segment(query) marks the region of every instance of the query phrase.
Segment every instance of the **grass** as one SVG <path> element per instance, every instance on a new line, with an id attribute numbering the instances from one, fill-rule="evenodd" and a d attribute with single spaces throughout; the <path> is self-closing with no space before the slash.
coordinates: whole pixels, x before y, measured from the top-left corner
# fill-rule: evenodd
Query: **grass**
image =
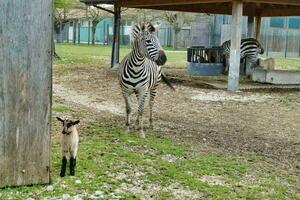
<path id="1" fill-rule="evenodd" d="M 46 186 L 36 185 L 28 187 L 7 188 L 0 190 L 0 199 L 25 199 L 30 197 L 35 199 L 52 198 L 56 199 L 62 197 L 63 195 L 73 197 L 77 195 L 84 199 L 92 198 L 96 191 L 101 191 L 99 198 L 112 199 L 140 199 L 139 193 L 134 195 L 133 191 L 146 192 L 155 199 L 173 199 L 177 197 L 171 192 L 178 188 L 182 188 L 203 195 L 207 199 L 287 199 L 299 199 L 295 190 L 291 192 L 284 180 L 294 183 L 296 177 L 288 176 L 288 180 L 277 173 L 265 171 L 258 171 L 254 173 L 251 164 L 236 157 L 213 153 L 205 153 L 193 152 L 188 144 L 174 142 L 169 138 L 153 133 L 149 133 L 147 139 L 140 139 L 136 133 L 124 134 L 122 127 L 106 127 L 99 123 L 94 122 L 80 128 L 80 147 L 76 177 L 67 176 L 63 179 L 58 176 L 60 167 L 59 140 L 57 135 L 53 135 L 52 156 L 52 191 L 48 191 Z M 221 184 L 213 184 L 201 179 L 205 176 L 223 180 Z M 172 160 L 164 159 L 171 156 Z M 148 188 L 155 186 L 156 190 Z M 252 177 L 249 181 L 249 173 Z"/>
<path id="2" fill-rule="evenodd" d="M 0 199 L 25 199 L 29 198 L 40 199 L 56 199 L 64 197 L 89 199 L 93 198 L 104 199 L 141 199 L 147 197 L 161 200 L 166 199 L 188 199 L 178 194 L 183 193 L 200 196 L 205 199 L 300 199 L 300 188 L 297 175 L 291 175 L 287 172 L 279 171 L 274 168 L 261 168 L 256 166 L 270 166 L 264 164 L 264 158 L 251 155 L 242 158 L 236 155 L 230 155 L 218 152 L 197 152 L 188 144 L 184 142 L 176 142 L 171 138 L 160 133 L 149 132 L 146 139 L 139 138 L 137 133 L 124 134 L 122 127 L 98 123 L 100 120 L 91 121 L 83 126 L 79 126 L 80 140 L 76 177 L 67 176 L 63 178 L 59 178 L 60 162 L 60 149 L 58 128 L 54 117 L 52 123 L 52 142 L 51 175 L 52 181 L 50 185 L 53 189 L 46 185 L 38 185 L 19 187 L 8 187 L 0 190 Z M 110 57 L 110 47 L 104 46 L 89 47 L 85 45 L 77 45 L 63 44 L 56 47 L 63 60 L 55 60 L 56 64 L 64 66 L 61 70 L 69 70 L 73 64 L 80 64 L 84 67 L 90 64 L 97 64 L 101 65 L 109 63 Z M 68 114 L 84 115 L 85 114 L 66 106 L 64 101 L 58 98 L 54 98 L 53 117 L 61 113 Z M 170 63 L 185 59 L 185 51 L 175 52 L 171 51 L 169 57 Z M 121 57 L 129 51 L 129 47 L 122 47 Z"/>
<path id="3" fill-rule="evenodd" d="M 70 44 L 56 44 L 56 50 L 58 54 L 62 57 L 62 60 L 55 60 L 55 64 L 90 64 L 101 65 L 110 63 L 111 55 L 111 46 L 99 45 L 93 46 L 89 46 L 85 44 L 76 45 Z M 167 66 L 176 67 L 186 67 L 186 51 L 174 51 L 170 48 L 166 48 L 166 51 L 168 58 Z M 125 55 L 129 53 L 131 49 L 129 46 L 121 46 L 120 51 L 120 59 L 122 59 Z"/>
<path id="4" fill-rule="evenodd" d="M 89 46 L 85 44 L 74 45 L 72 44 L 56 44 L 56 50 L 58 54 L 62 57 L 62 60 L 55 60 L 55 64 L 82 64 L 109 65 L 111 57 L 111 46 L 99 45 L 93 46 Z M 169 48 L 165 48 L 168 57 L 168 61 L 166 64 L 167 67 L 180 68 L 185 68 L 187 64 L 186 59 L 187 54 L 186 50 L 182 49 L 175 51 L 168 47 Z M 279 69 L 300 70 L 300 58 L 291 58 L 275 57 L 275 68 Z M 121 46 L 120 51 L 120 58 L 122 59 L 130 50 L 130 46 Z"/>

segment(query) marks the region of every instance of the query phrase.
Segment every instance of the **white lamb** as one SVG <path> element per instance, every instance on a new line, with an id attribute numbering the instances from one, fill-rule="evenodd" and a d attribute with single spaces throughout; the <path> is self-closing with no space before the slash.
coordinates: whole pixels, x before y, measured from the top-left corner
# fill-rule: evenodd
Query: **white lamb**
<path id="1" fill-rule="evenodd" d="M 61 138 L 61 149 L 62 163 L 60 175 L 62 177 L 66 176 L 65 175 L 66 167 L 67 163 L 67 159 L 71 160 L 70 161 L 70 175 L 73 176 L 75 175 L 76 159 L 78 148 L 79 136 L 75 125 L 79 123 L 80 121 L 78 120 L 74 121 L 66 119 L 64 120 L 56 116 L 57 120 L 58 120 L 62 122 L 63 128 Z"/>

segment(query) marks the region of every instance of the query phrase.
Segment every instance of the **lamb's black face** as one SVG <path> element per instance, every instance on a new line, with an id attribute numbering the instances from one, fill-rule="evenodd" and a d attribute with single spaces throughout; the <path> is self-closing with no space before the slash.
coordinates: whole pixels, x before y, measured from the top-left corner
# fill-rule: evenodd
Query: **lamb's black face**
<path id="1" fill-rule="evenodd" d="M 63 126 L 62 134 L 70 134 L 71 132 L 71 130 L 72 126 L 73 126 L 79 123 L 80 121 L 78 120 L 74 121 L 67 119 L 64 120 L 58 117 L 56 117 L 58 121 L 61 121 Z"/>

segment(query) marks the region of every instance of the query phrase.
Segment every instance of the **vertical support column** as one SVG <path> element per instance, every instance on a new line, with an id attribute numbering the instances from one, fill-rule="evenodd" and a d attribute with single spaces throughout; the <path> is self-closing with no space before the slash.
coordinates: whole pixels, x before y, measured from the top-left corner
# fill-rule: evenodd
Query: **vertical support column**
<path id="1" fill-rule="evenodd" d="M 254 36 L 254 17 L 252 16 L 248 16 L 248 35 L 247 33 L 248 37 L 249 37 L 253 38 Z"/>
<path id="2" fill-rule="evenodd" d="M 88 45 L 90 45 L 90 24 L 91 26 L 90 20 L 88 20 Z"/>
<path id="3" fill-rule="evenodd" d="M 256 33 L 255 37 L 259 42 L 260 38 L 260 32 L 261 22 L 261 18 L 262 17 L 258 16 L 256 18 Z"/>
<path id="4" fill-rule="evenodd" d="M 50 182 L 51 158 L 51 134 L 50 130 L 51 118 L 52 76 L 53 24 L 53 0 L 11 1 L 1 1 L 0 2 L 0 97 L 0 187 L 39 184 L 47 184 Z M 0 199 L 4 199 L 3 194 Z"/>
<path id="5" fill-rule="evenodd" d="M 249 3 L 248 10 L 248 27 L 247 36 L 253 38 L 254 36 L 254 29 L 255 31 L 254 22 L 254 8 L 253 4 Z"/>
<path id="6" fill-rule="evenodd" d="M 81 24 L 81 22 L 79 19 L 78 24 L 78 39 L 77 43 L 80 44 L 81 37 L 80 39 L 81 36 L 80 35 Z"/>
<path id="7" fill-rule="evenodd" d="M 228 86 L 228 90 L 231 91 L 237 91 L 239 87 L 239 81 L 240 61 L 240 47 L 241 43 L 242 25 L 242 18 L 243 4 L 242 0 L 234 0 L 232 3 L 232 21 L 231 36 L 230 57 L 230 65 L 229 69 Z"/>
<path id="8" fill-rule="evenodd" d="M 76 20 L 74 21 L 73 22 L 73 44 L 76 44 L 76 34 L 77 24 L 77 20 Z"/>
<path id="9" fill-rule="evenodd" d="M 120 41 L 120 32 L 121 14 L 121 9 L 118 4 L 115 4 L 114 7 L 114 33 L 113 38 L 112 51 L 111 66 L 112 68 L 118 65 L 119 63 L 119 59 Z"/>

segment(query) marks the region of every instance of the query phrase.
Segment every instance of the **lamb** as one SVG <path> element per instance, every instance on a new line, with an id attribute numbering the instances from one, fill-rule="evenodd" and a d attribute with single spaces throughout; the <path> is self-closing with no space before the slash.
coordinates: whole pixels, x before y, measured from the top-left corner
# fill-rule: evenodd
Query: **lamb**
<path id="1" fill-rule="evenodd" d="M 64 120 L 58 117 L 56 117 L 58 121 L 62 122 L 63 128 L 61 138 L 61 148 L 62 164 L 61 169 L 60 176 L 63 177 L 65 176 L 67 161 L 68 158 L 70 161 L 70 175 L 73 176 L 75 175 L 76 159 L 78 148 L 79 136 L 75 125 L 79 123 L 80 121 L 78 120 L 74 121 L 67 119 Z"/>

